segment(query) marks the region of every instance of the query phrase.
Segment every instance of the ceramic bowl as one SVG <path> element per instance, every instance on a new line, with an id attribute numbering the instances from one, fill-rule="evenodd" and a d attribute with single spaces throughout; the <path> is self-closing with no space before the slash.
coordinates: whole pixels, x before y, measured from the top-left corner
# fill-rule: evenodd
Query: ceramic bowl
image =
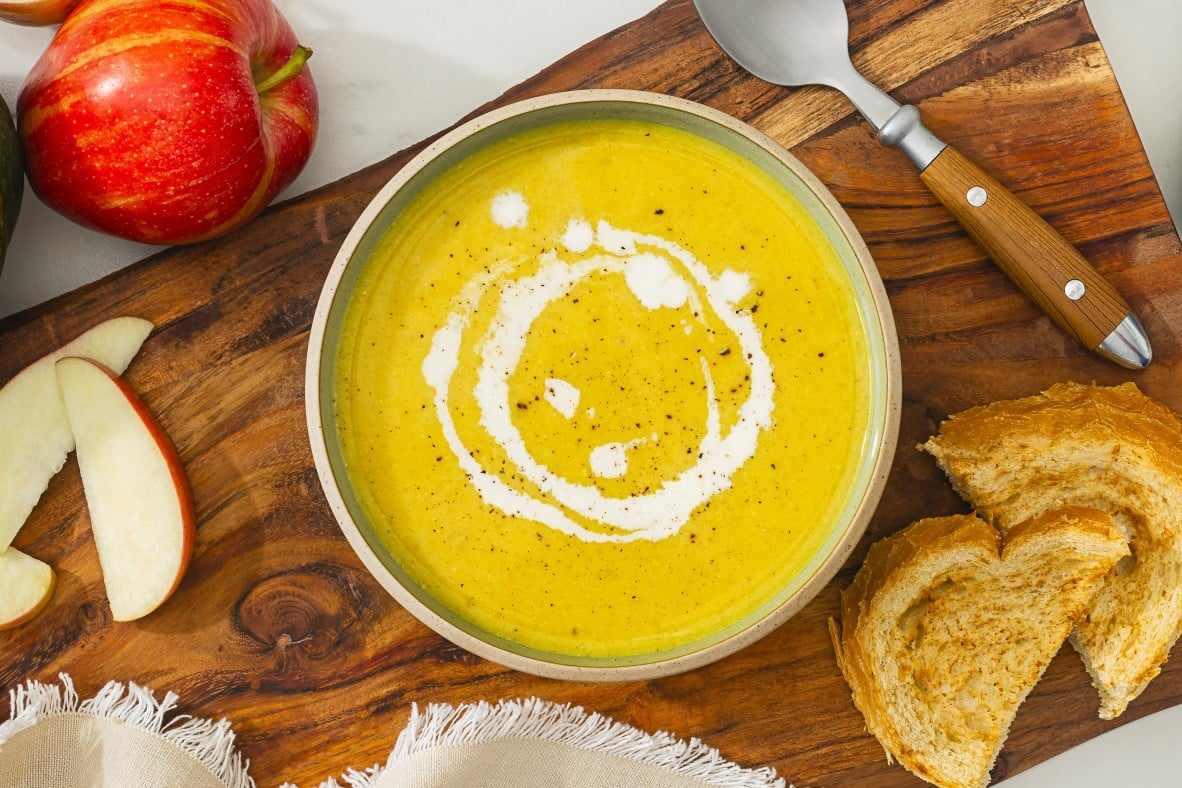
<path id="1" fill-rule="evenodd" d="M 311 330 L 306 371 L 306 412 L 312 451 L 327 501 L 347 540 L 371 574 L 404 608 L 445 638 L 478 655 L 507 666 L 543 676 L 588 681 L 637 680 L 680 672 L 718 660 L 767 634 L 805 606 L 829 582 L 859 541 L 879 500 L 892 459 L 898 431 L 900 382 L 897 341 L 887 297 L 867 248 L 842 208 L 816 177 L 772 139 L 732 117 L 693 102 L 653 93 L 613 90 L 595 90 L 548 95 L 494 110 L 463 124 L 430 144 L 388 182 L 362 213 L 340 249 L 326 279 Z M 861 462 L 846 492 L 846 502 L 817 555 L 759 614 L 721 629 L 715 636 L 666 652 L 607 658 L 580 657 L 537 651 L 489 634 L 445 607 L 416 585 L 377 537 L 361 506 L 343 460 L 334 418 L 333 375 L 343 315 L 360 272 L 367 265 L 383 233 L 425 185 L 482 147 L 560 120 L 626 117 L 665 124 L 724 145 L 772 175 L 805 207 L 835 251 L 852 286 L 860 312 L 868 358 L 869 421 Z"/>

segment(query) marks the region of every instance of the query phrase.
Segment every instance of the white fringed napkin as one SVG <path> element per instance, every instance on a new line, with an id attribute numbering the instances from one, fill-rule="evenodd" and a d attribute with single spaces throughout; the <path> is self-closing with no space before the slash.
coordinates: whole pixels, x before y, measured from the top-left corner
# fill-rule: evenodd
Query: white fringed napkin
<path id="1" fill-rule="evenodd" d="M 684 741 L 662 732 L 650 734 L 578 707 L 531 698 L 488 704 L 412 706 L 409 722 L 398 738 L 386 764 L 347 772 L 339 779 L 352 788 L 446 788 L 457 787 L 550 788 L 556 786 L 667 788 L 786 788 L 772 768 L 746 769 L 724 760 L 716 750 L 695 739 Z M 158 702 L 152 691 L 133 684 L 108 683 L 94 698 L 80 702 L 69 677 L 62 673 L 60 686 L 33 681 L 10 691 L 11 718 L 0 725 L 0 772 L 6 784 L 36 786 L 183 786 L 195 788 L 254 788 L 247 763 L 238 753 L 229 721 L 210 722 L 179 714 L 165 720 L 179 700 L 171 691 Z M 319 788 L 343 788 L 340 782 L 330 777 Z"/>
<path id="2" fill-rule="evenodd" d="M 252 788 L 255 784 L 234 745 L 234 734 L 228 721 L 214 723 L 180 714 L 165 722 L 166 715 L 176 707 L 178 697 L 170 691 L 158 702 L 151 691 L 133 684 L 108 683 L 95 697 L 80 702 L 69 676 L 60 673 L 61 686 L 31 681 L 10 691 L 10 719 L 0 725 L 0 772 L 7 786 L 99 787 L 104 786 L 183 786 L 190 788 Z"/>

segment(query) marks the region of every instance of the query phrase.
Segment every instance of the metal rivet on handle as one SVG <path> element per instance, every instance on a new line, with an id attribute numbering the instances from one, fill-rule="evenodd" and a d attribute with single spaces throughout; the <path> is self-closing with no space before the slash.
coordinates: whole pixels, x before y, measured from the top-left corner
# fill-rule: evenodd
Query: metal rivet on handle
<path id="1" fill-rule="evenodd" d="M 1064 293 L 1071 301 L 1077 301 L 1085 295 L 1086 288 L 1083 282 L 1077 279 L 1072 279 L 1067 282 L 1064 287 Z"/>
<path id="2" fill-rule="evenodd" d="M 969 204 L 974 207 L 980 207 L 986 203 L 988 195 L 985 189 L 979 186 L 973 186 L 966 192 L 966 198 Z"/>

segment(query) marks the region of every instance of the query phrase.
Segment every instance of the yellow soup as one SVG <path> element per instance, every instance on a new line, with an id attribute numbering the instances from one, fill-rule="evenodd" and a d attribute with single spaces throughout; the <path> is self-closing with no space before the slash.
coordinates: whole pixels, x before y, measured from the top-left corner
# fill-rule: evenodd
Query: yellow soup
<path id="1" fill-rule="evenodd" d="M 393 557 L 425 595 L 483 632 L 530 648 L 575 658 L 631 657 L 693 648 L 767 612 L 819 554 L 845 507 L 867 438 L 869 389 L 867 351 L 855 293 L 836 253 L 803 207 L 773 178 L 721 145 L 667 126 L 628 120 L 567 121 L 517 134 L 474 153 L 427 186 L 396 219 L 361 272 L 346 311 L 335 369 L 335 416 L 343 458 L 365 515 Z"/>

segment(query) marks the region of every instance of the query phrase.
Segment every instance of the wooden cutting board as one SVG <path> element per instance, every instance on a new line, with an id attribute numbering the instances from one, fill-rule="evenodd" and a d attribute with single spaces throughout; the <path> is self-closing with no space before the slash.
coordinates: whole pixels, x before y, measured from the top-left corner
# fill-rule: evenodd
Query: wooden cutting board
<path id="1" fill-rule="evenodd" d="M 1136 381 L 1149 393 L 1182 412 L 1178 327 L 1182 325 L 1182 251 L 1109 65 L 1082 3 L 1063 0 L 852 0 L 850 11 L 853 58 L 871 79 L 924 110 L 929 127 L 1009 184 L 1078 246 L 1127 295 L 1152 338 L 1157 358 L 1145 373 L 1129 373 L 1084 352 L 1023 298 L 937 206 L 900 153 L 882 147 L 836 92 L 772 87 L 743 73 L 712 43 L 687 0 L 677 0 L 584 47 L 493 103 L 572 88 L 611 87 L 660 91 L 698 100 L 747 120 L 789 147 L 829 186 L 862 232 L 887 284 L 900 336 L 905 389 L 900 446 L 883 501 L 861 546 L 837 578 L 802 613 L 760 642 L 712 666 L 652 682 L 597 685 L 546 680 L 506 670 L 449 645 L 396 605 L 357 562 L 326 507 L 313 467 L 303 417 L 303 372 L 309 324 L 326 270 L 349 227 L 373 194 L 418 147 L 270 211 L 239 234 L 199 246 L 168 250 L 85 288 L 0 322 L 0 380 L 104 317 L 127 313 L 149 317 L 159 326 L 126 374 L 178 444 L 195 492 L 200 524 L 192 567 L 178 593 L 161 611 L 135 624 L 110 621 L 73 459 L 56 478 L 15 544 L 57 567 L 61 584 L 50 609 L 32 624 L 0 635 L 0 686 L 70 672 L 84 697 L 112 677 L 180 693 L 184 713 L 232 719 L 259 784 L 315 783 L 346 768 L 383 761 L 413 702 L 459 702 L 531 695 L 585 706 L 646 729 L 702 738 L 745 766 L 772 765 L 799 786 L 915 784 L 865 731 L 832 655 L 825 624 L 870 543 L 915 519 L 964 509 L 930 459 L 914 450 L 946 414 L 985 401 L 1034 393 L 1060 380 Z M 1019 713 L 994 777 L 1016 773 L 1102 731 L 1182 700 L 1182 659 L 1176 659 L 1116 724 L 1098 720 L 1096 697 L 1070 648 L 1059 655 Z"/>

